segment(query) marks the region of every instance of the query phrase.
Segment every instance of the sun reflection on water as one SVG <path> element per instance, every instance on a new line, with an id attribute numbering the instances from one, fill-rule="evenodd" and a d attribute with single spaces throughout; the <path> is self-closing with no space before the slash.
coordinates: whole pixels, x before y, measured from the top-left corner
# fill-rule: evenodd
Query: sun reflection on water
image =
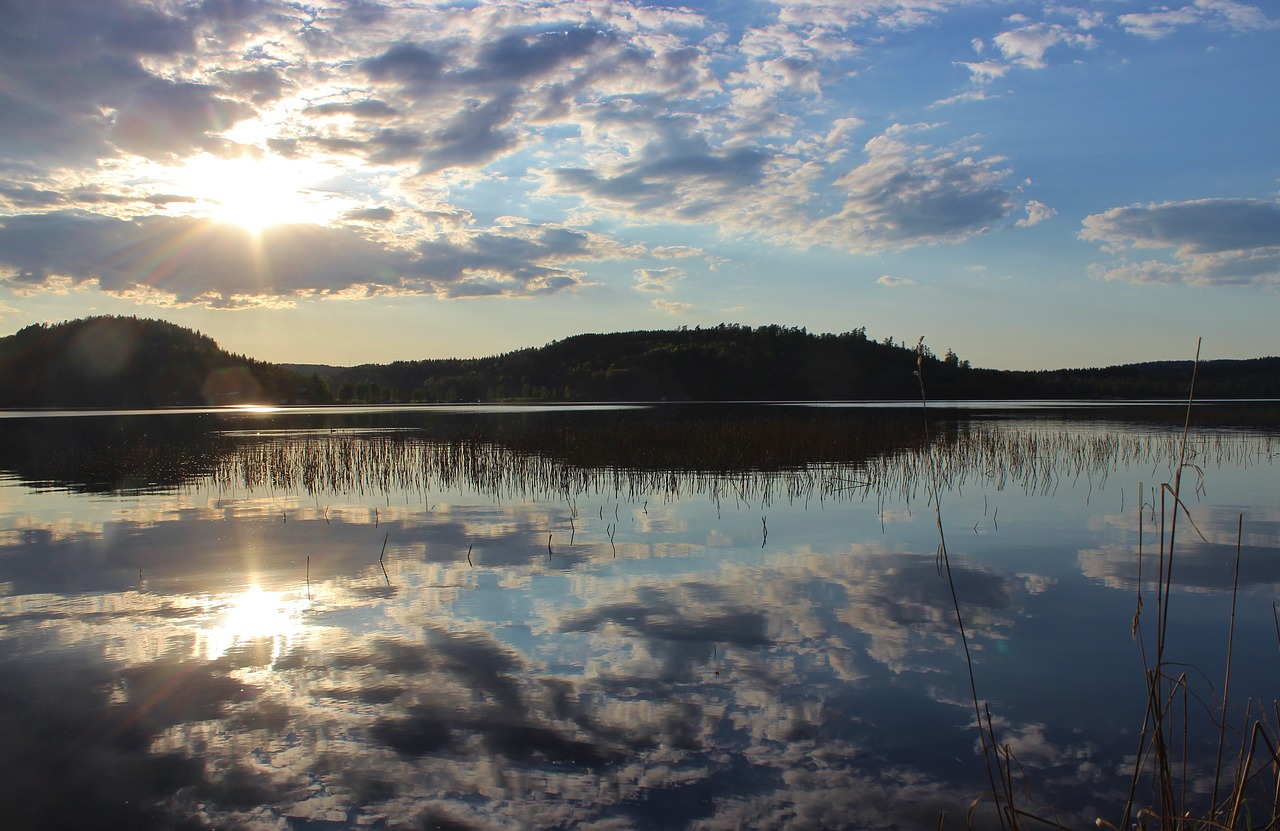
<path id="1" fill-rule="evenodd" d="M 270 645 L 270 664 L 274 664 L 303 633 L 305 626 L 303 614 L 308 604 L 306 598 L 292 597 L 283 593 L 263 590 L 255 584 L 239 595 L 217 600 L 211 608 L 215 613 L 209 628 L 204 634 L 202 651 L 208 660 L 217 660 L 236 648 L 250 644 Z"/>

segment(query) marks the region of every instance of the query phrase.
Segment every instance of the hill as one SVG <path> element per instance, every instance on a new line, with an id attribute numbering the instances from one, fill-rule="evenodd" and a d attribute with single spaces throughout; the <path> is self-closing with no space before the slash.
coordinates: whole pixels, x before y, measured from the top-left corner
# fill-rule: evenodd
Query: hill
<path id="1" fill-rule="evenodd" d="M 508 399 L 622 401 L 683 400 L 814 400 L 918 397 L 915 347 L 870 340 L 862 329 L 843 334 L 810 334 L 802 329 L 768 326 L 754 328 L 723 324 L 718 327 L 578 335 L 537 348 L 524 349 L 488 358 L 402 361 L 386 365 L 366 365 L 338 371 L 327 378 L 339 400 L 476 401 Z M 932 391 L 943 397 L 957 397 L 969 389 L 1002 390 L 1001 373 L 972 369 L 953 354 L 941 359 L 928 353 L 926 371 Z"/>
<path id="2" fill-rule="evenodd" d="M 97 317 L 51 325 L 30 326 L 0 340 L 0 407 L 85 407 L 124 408 L 181 405 L 301 402 L 383 403 L 479 401 L 832 400 L 918 399 L 916 345 L 871 340 L 862 328 L 841 334 L 811 334 L 802 329 L 773 326 L 749 327 L 722 324 L 717 327 L 578 335 L 544 345 L 485 358 L 406 361 L 346 368 L 315 365 L 274 365 L 225 352 L 209 337 L 163 321 L 118 317 Z M 974 368 L 950 351 L 940 358 L 925 349 L 923 368 L 929 399 L 1185 399 L 1192 370 L 1191 361 L 1170 361 L 1092 369 L 1016 372 Z M 1196 389 L 1198 398 L 1280 398 L 1280 357 L 1200 363 Z"/>
<path id="3" fill-rule="evenodd" d="M 802 329 L 775 326 L 749 327 L 722 324 L 711 328 L 585 334 L 488 358 L 410 361 L 319 370 L 337 400 L 429 402 L 515 400 L 649 401 L 658 400 L 844 400 L 911 399 L 919 397 L 916 345 L 871 340 L 862 328 L 841 334 L 811 334 Z M 950 351 L 940 358 L 926 350 L 924 373 L 930 399 L 1064 398 L 1083 399 L 1183 399 L 1188 393 L 1192 361 L 1169 361 L 1102 368 L 1024 372 L 974 368 Z M 1202 398 L 1280 398 L 1280 357 L 1242 361 L 1204 361 L 1198 370 L 1197 395 Z"/>
<path id="4" fill-rule="evenodd" d="M 304 380 L 295 372 L 223 351 L 211 338 L 188 329 L 158 320 L 104 316 L 48 325 L 32 325 L 0 340 L 0 407 L 72 407 L 123 408 L 183 405 L 259 403 L 294 399 Z"/>

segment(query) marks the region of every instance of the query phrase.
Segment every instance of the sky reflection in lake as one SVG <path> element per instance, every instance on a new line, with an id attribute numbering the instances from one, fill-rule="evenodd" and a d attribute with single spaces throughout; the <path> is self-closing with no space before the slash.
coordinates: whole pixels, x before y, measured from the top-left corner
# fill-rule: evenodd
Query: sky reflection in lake
<path id="1" fill-rule="evenodd" d="M 987 789 L 948 583 L 938 574 L 936 512 L 919 473 L 931 469 L 921 442 L 899 441 L 878 454 L 838 449 L 800 469 L 784 459 L 766 471 L 696 463 L 647 471 L 627 464 L 583 466 L 575 461 L 618 439 L 602 412 L 587 426 L 559 413 L 532 429 L 495 421 L 486 440 L 427 424 L 218 424 L 165 450 L 190 460 L 169 485 L 93 490 L 9 450 L 0 484 L 0 717 L 4 722 L 0 808 L 13 828 L 874 828 L 962 826 L 967 807 Z M 1044 812 L 1080 827 L 1117 814 L 1142 718 L 1141 660 L 1130 634 L 1137 590 L 1139 534 L 1148 557 L 1158 548 L 1161 482 L 1171 481 L 1171 460 L 1126 444 L 1181 431 L 1150 425 L 982 417 L 979 413 L 938 431 L 943 524 L 980 690 Z M 1234 696 L 1275 698 L 1277 654 L 1271 607 L 1280 585 L 1275 432 L 1213 430 L 1198 439 L 1190 514 L 1207 544 L 1184 529 L 1171 627 L 1179 659 L 1220 680 L 1239 516 L 1243 514 Z M 1079 466 L 1027 459 L 1031 444 L 1060 455 L 1099 453 Z M 858 430 L 859 413 L 823 413 L 819 431 Z M 323 460 L 371 468 L 336 489 Z M 1024 450 L 964 451 L 966 441 L 992 447 L 1016 435 Z M 725 435 L 765 436 L 734 422 Z"/>

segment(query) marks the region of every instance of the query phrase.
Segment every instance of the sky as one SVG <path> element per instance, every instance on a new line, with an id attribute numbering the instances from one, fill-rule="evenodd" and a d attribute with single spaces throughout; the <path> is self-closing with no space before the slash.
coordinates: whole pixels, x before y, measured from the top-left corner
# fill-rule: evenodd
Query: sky
<path id="1" fill-rule="evenodd" d="M 1273 0 L 713 0 L 676 5 L 620 0 L 458 2 L 215 0 L 0 0 L 0 333 L 103 313 L 164 319 L 211 335 L 223 348 L 266 361 L 344 365 L 430 358 L 489 356 L 590 332 L 773 324 L 927 345 L 987 368 L 1048 369 L 1192 358 L 1245 358 L 1280 354 L 1280 8 Z"/>

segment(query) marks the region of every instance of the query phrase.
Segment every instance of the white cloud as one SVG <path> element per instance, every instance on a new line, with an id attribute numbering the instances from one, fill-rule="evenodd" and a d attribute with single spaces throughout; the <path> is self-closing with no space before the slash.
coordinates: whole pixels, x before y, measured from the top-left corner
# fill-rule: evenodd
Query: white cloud
<path id="1" fill-rule="evenodd" d="M 1036 225 L 1057 215 L 1057 211 L 1051 207 L 1037 200 L 1030 200 L 1025 204 L 1025 209 L 1027 213 L 1026 217 L 1017 221 L 1015 225 L 1019 227 L 1028 227 Z"/>
<path id="2" fill-rule="evenodd" d="M 1200 285 L 1255 284 L 1280 285 L 1280 203 L 1254 199 L 1204 199 L 1116 208 L 1086 217 L 1079 238 L 1100 243 L 1105 251 L 1118 254 L 1133 249 L 1164 249 L 1170 251 L 1173 261 L 1152 260 L 1136 263 L 1123 259 L 1111 266 L 1095 265 L 1090 272 L 1098 279 L 1143 283 L 1186 283 Z"/>
<path id="3" fill-rule="evenodd" d="M 1206 26 L 1236 32 L 1260 31 L 1278 26 L 1280 22 L 1270 19 L 1258 6 L 1229 0 L 1197 0 L 1179 8 L 1162 7 L 1150 12 L 1122 14 L 1118 16 L 1118 21 L 1123 28 L 1131 33 L 1154 39 L 1165 37 L 1186 26 Z"/>
<path id="4" fill-rule="evenodd" d="M 919 285 L 916 281 L 910 278 L 899 277 L 887 274 L 879 277 L 876 282 L 880 285 L 893 288 L 900 287 L 911 287 Z"/>
<path id="5" fill-rule="evenodd" d="M 1046 67 L 1045 54 L 1050 48 L 1060 45 L 1079 48 L 1092 48 L 1097 44 L 1094 36 L 1073 31 L 1067 27 L 1059 24 L 1047 24 L 1039 23 L 1025 26 L 999 34 L 994 39 L 994 43 L 1004 57 L 1023 67 L 1037 69 Z"/>
<path id="6" fill-rule="evenodd" d="M 655 247 L 649 251 L 649 255 L 661 259 L 676 259 L 692 257 L 705 256 L 704 250 L 696 247 L 681 245 L 672 245 L 670 246 L 659 246 Z"/>
<path id="7" fill-rule="evenodd" d="M 983 61 L 981 62 L 959 62 L 959 64 L 969 70 L 973 78 L 978 81 L 986 82 L 1003 77 L 1010 68 L 1008 64 L 995 61 Z"/>
<path id="8" fill-rule="evenodd" d="M 692 308 L 691 304 L 659 298 L 656 298 L 651 301 L 654 308 L 659 311 L 674 315 L 686 312 Z"/>
<path id="9" fill-rule="evenodd" d="M 657 293 L 667 293 L 672 291 L 674 283 L 685 278 L 686 274 L 683 270 L 675 267 L 666 267 L 658 269 L 636 269 L 635 274 L 635 286 L 638 291 Z"/>
<path id="10" fill-rule="evenodd" d="M 978 158 L 966 152 L 973 148 L 940 148 L 903 141 L 914 128 L 897 125 L 865 144 L 866 161 L 840 178 L 835 185 L 847 197 L 842 210 L 813 224 L 811 239 L 847 245 L 855 250 L 873 251 L 958 241 L 1000 226 L 1017 207 L 1016 194 L 1005 185 L 1009 173 L 1001 157 Z"/>
<path id="11" fill-rule="evenodd" d="M 940 16 L 951 9 L 972 5 L 974 0 L 773 0 L 780 7 L 779 18 L 790 23 L 819 22 L 830 25 L 846 25 L 874 24 L 879 29 L 908 29 L 931 24 Z"/>

